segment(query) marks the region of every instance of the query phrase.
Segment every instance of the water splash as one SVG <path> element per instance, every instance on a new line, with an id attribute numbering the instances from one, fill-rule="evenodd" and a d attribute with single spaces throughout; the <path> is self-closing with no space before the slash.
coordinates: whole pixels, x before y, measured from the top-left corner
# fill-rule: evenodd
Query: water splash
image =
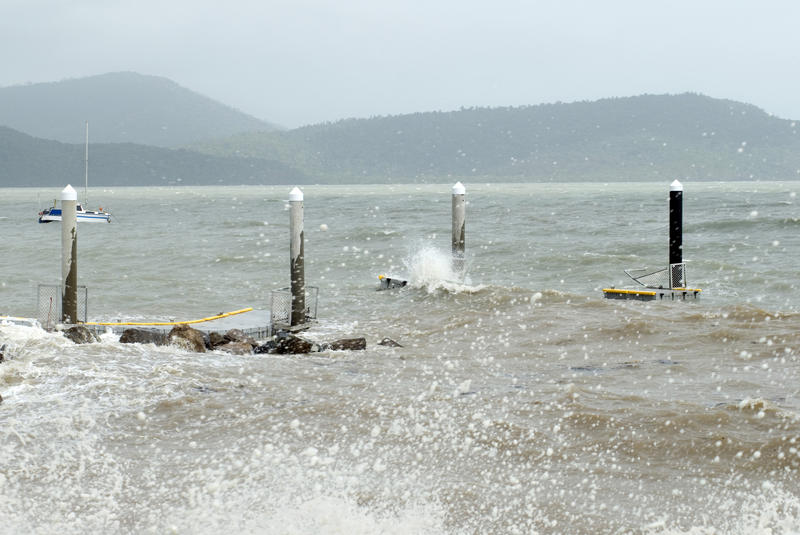
<path id="1" fill-rule="evenodd" d="M 728 533 L 734 535 L 795 535 L 800 533 L 800 500 L 792 493 L 779 488 L 771 481 L 764 481 L 759 492 L 742 503 L 728 498 L 719 499 L 716 504 L 709 504 L 709 508 L 716 508 L 722 514 L 708 517 L 706 521 L 690 527 L 679 527 L 672 525 L 681 523 L 674 520 L 664 518 L 644 527 L 643 533 L 650 535 L 710 535 L 720 533 Z"/>
<path id="2" fill-rule="evenodd" d="M 453 268 L 453 259 L 451 254 L 429 245 L 424 245 L 404 260 L 404 264 L 409 274 L 409 285 L 414 288 L 425 289 L 429 294 L 441 290 L 453 293 L 471 293 L 484 289 L 483 285 L 473 286 L 469 277 Z"/>

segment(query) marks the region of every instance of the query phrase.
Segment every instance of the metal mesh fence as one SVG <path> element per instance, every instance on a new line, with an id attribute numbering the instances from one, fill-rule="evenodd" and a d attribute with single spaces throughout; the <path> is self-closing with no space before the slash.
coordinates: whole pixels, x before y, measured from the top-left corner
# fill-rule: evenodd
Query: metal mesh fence
<path id="1" fill-rule="evenodd" d="M 685 288 L 687 284 L 686 279 L 686 274 L 685 263 L 679 263 L 675 264 L 670 264 L 670 288 Z"/>
<path id="2" fill-rule="evenodd" d="M 672 264 L 667 268 L 654 271 L 644 268 L 637 268 L 624 270 L 626 274 L 638 283 L 649 288 L 658 288 L 662 289 L 677 288 L 684 288 L 686 285 L 686 276 L 685 263 Z"/>
<path id="3" fill-rule="evenodd" d="M 273 290 L 271 294 L 270 317 L 272 325 L 284 325 L 288 326 L 290 324 L 291 308 L 291 293 L 289 289 L 280 289 L 278 290 Z"/>
<path id="4" fill-rule="evenodd" d="M 55 285 L 39 284 L 37 288 L 37 319 L 45 329 L 49 330 L 53 328 L 56 324 L 61 322 L 62 308 L 62 285 Z M 78 321 L 85 323 L 87 320 L 88 308 L 88 290 L 86 286 L 78 286 Z"/>
<path id="5" fill-rule="evenodd" d="M 283 288 L 271 291 L 270 315 L 272 327 L 289 327 L 291 323 L 291 313 L 292 297 L 290 288 Z M 317 319 L 318 291 L 318 287 L 311 286 L 307 286 L 305 294 L 305 318 L 306 322 Z"/>
<path id="6" fill-rule="evenodd" d="M 464 256 L 454 255 L 452 259 L 452 270 L 455 276 L 459 278 L 463 278 L 465 274 L 466 270 L 466 262 Z"/>
<path id="7" fill-rule="evenodd" d="M 666 268 L 654 271 L 642 268 L 624 270 L 626 274 L 639 284 L 640 284 L 649 288 L 669 288 L 669 272 Z"/>

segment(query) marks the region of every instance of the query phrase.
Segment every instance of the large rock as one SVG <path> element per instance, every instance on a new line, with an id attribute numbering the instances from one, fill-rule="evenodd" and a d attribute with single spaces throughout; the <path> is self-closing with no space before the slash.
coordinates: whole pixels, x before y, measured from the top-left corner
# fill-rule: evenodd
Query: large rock
<path id="1" fill-rule="evenodd" d="M 99 337 L 92 331 L 82 325 L 74 325 L 62 333 L 75 344 L 85 344 L 99 341 Z"/>
<path id="2" fill-rule="evenodd" d="M 256 354 L 265 354 L 276 353 L 277 346 L 277 342 L 273 339 L 272 340 L 268 340 L 263 344 L 254 347 L 253 352 Z"/>
<path id="3" fill-rule="evenodd" d="M 2 344 L 4 345 L 0 346 L 0 363 L 2 363 L 5 359 L 4 355 L 6 348 L 6 344 Z"/>
<path id="4" fill-rule="evenodd" d="M 240 329 L 231 329 L 225 333 L 224 338 L 227 342 L 240 342 L 249 344 L 254 347 L 258 345 L 255 339 L 247 335 Z"/>
<path id="5" fill-rule="evenodd" d="M 304 354 L 319 351 L 319 346 L 311 341 L 302 338 L 286 332 L 281 331 L 275 336 L 276 348 L 275 353 L 282 354 Z"/>
<path id="6" fill-rule="evenodd" d="M 320 350 L 366 350 L 366 338 L 360 338 L 342 339 L 327 343 L 321 344 Z"/>
<path id="7" fill-rule="evenodd" d="M 379 340 L 378 345 L 389 347 L 403 347 L 402 345 L 390 338 L 386 337 L 380 341 Z"/>
<path id="8" fill-rule="evenodd" d="M 124 329 L 119 341 L 122 343 L 139 343 L 144 344 L 151 343 L 157 345 L 167 345 L 168 341 L 167 335 L 163 331 L 135 328 Z"/>
<path id="9" fill-rule="evenodd" d="M 276 334 L 274 338 L 259 346 L 255 347 L 253 352 L 257 354 L 269 353 L 272 354 L 303 354 L 328 350 L 362 350 L 366 349 L 366 338 L 361 338 L 343 339 L 321 344 L 302 338 L 285 331 L 281 331 Z"/>
<path id="10" fill-rule="evenodd" d="M 185 324 L 181 324 L 174 327 L 169 333 L 167 337 L 170 344 L 177 346 L 185 350 L 200 353 L 206 352 L 206 345 L 204 333 Z"/>
<path id="11" fill-rule="evenodd" d="M 217 332 L 209 332 L 209 342 L 211 349 L 214 349 L 225 344 L 230 341 L 225 339 L 224 335 Z"/>
<path id="12" fill-rule="evenodd" d="M 233 354 L 240 355 L 252 354 L 253 352 L 254 346 L 246 342 L 229 342 L 218 346 L 214 349 L 221 351 Z"/>
<path id="13" fill-rule="evenodd" d="M 318 352 L 320 349 L 319 345 L 285 331 L 279 331 L 272 339 L 261 345 L 254 348 L 254 353 L 261 354 L 265 353 L 276 354 L 302 354 L 314 352 Z"/>

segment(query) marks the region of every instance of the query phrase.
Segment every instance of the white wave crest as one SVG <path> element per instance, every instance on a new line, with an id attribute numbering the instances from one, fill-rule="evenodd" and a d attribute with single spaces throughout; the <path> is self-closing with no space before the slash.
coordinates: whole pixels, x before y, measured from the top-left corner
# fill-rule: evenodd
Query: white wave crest
<path id="1" fill-rule="evenodd" d="M 452 255 L 427 244 L 416 251 L 403 261 L 409 273 L 409 286 L 416 288 L 423 289 L 431 293 L 442 290 L 452 293 L 470 293 L 478 291 L 486 287 L 482 285 L 472 286 L 468 277 L 454 269 Z"/>

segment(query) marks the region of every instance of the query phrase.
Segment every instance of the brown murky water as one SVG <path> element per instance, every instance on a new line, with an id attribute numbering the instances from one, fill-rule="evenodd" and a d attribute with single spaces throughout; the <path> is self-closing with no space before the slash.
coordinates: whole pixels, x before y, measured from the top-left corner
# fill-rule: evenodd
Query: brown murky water
<path id="1" fill-rule="evenodd" d="M 237 356 L 122 344 L 110 333 L 98 344 L 80 346 L 40 329 L 0 325 L 0 344 L 6 344 L 6 361 L 0 365 L 0 533 L 430 533 L 737 533 L 800 533 L 800 323 L 797 256 L 800 244 L 795 184 L 685 184 L 685 255 L 690 283 L 705 290 L 699 302 L 648 302 L 604 301 L 600 288 L 625 284 L 623 268 L 666 263 L 666 184 L 467 186 L 468 281 L 456 284 L 449 270 L 449 186 L 306 187 L 307 281 L 320 287 L 319 321 L 307 335 L 315 339 L 366 336 L 368 351 L 323 353 L 307 356 Z M 288 285 L 288 216 L 283 203 L 289 187 L 102 190 L 92 194 L 118 215 L 117 224 L 79 227 L 79 279 L 90 291 L 89 316 L 95 319 L 189 319 L 245 306 L 266 309 L 270 290 Z M 58 280 L 60 235 L 56 226 L 36 226 L 30 190 L 4 190 L 2 301 L 11 315 L 34 315 L 35 284 Z M 408 276 L 410 287 L 390 292 L 375 292 L 380 272 Z M 397 349 L 376 345 L 385 336 L 402 343 Z M 261 316 L 237 318 L 244 327 Z"/>

